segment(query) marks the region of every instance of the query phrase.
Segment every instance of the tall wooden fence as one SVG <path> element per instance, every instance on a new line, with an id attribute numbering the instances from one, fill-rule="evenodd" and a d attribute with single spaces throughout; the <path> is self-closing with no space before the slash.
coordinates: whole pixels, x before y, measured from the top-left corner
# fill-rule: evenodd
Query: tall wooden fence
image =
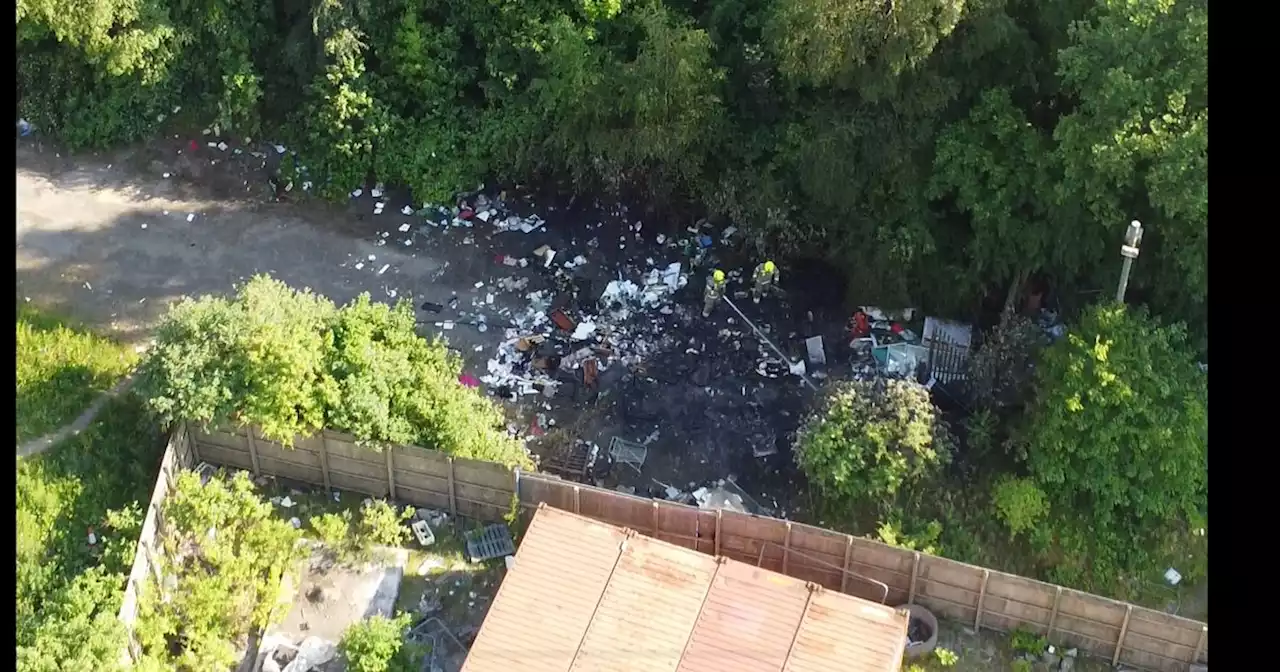
<path id="1" fill-rule="evenodd" d="M 125 627 L 127 635 L 127 650 L 121 655 L 129 662 L 136 662 L 141 656 L 134 634 L 134 626 L 137 616 L 139 595 L 149 572 L 158 583 L 161 579 L 157 559 L 162 551 L 157 545 L 157 540 L 163 530 L 162 507 L 170 488 L 181 471 L 191 468 L 196 462 L 193 450 L 195 443 L 191 441 L 186 427 L 180 425 L 172 432 L 163 455 L 157 480 L 150 499 L 118 617 Z"/>
<path id="2" fill-rule="evenodd" d="M 403 445 L 379 453 L 356 445 L 350 436 L 329 432 L 299 441 L 289 450 L 243 429 L 208 432 L 191 429 L 193 459 L 330 488 L 345 489 L 482 520 L 497 520 L 509 513 L 514 495 L 526 511 L 544 503 L 707 553 L 727 556 L 861 597 L 890 604 L 918 603 L 943 618 L 1006 632 L 1018 627 L 1041 633 L 1060 648 L 1077 648 L 1083 653 L 1138 668 L 1163 672 L 1186 672 L 1194 663 L 1208 665 L 1208 628 L 1204 623 L 1037 581 L 789 521 L 649 499 L 506 468 L 497 464 L 448 457 L 441 452 Z"/>

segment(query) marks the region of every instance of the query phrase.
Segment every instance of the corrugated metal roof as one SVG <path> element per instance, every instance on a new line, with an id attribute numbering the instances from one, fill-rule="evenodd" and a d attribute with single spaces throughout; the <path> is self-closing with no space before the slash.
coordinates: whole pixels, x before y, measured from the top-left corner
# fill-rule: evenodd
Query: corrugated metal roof
<path id="1" fill-rule="evenodd" d="M 540 506 L 518 549 L 515 565 L 507 574 L 464 665 L 463 672 L 515 672 L 524 670 L 554 672 L 750 672 L 755 670 L 807 672 L 896 672 L 900 669 L 908 617 L 888 607 L 810 585 L 797 579 L 725 558 L 717 558 L 550 507 Z"/>

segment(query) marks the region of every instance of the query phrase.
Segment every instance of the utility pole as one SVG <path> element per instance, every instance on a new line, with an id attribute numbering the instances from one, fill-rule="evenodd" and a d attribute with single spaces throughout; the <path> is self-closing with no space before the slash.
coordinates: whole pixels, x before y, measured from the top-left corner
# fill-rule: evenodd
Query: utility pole
<path id="1" fill-rule="evenodd" d="M 1116 296 L 1117 303 L 1123 303 L 1133 262 L 1139 255 L 1140 251 L 1139 247 L 1141 242 L 1143 231 L 1141 223 L 1137 220 L 1133 220 L 1129 225 L 1125 235 L 1124 244 L 1120 250 L 1123 258 L 1121 275 L 1117 289 Z"/>
<path id="2" fill-rule="evenodd" d="M 791 368 L 792 364 L 790 358 L 783 353 L 748 317 L 725 295 L 722 298 L 754 332 L 761 340 L 765 343 Z M 807 386 L 816 392 L 819 388 L 803 373 L 799 375 Z"/>

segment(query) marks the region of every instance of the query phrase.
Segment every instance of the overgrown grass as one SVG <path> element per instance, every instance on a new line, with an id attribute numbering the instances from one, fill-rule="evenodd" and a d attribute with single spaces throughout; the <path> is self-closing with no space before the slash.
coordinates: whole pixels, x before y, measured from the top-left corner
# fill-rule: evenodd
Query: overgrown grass
<path id="1" fill-rule="evenodd" d="M 18 442 L 44 435 L 71 421 L 87 408 L 98 395 L 115 385 L 135 364 L 137 357 L 132 349 L 88 331 L 68 321 L 23 304 L 18 310 L 16 339 L 17 361 L 16 437 Z"/>
<path id="2" fill-rule="evenodd" d="M 20 670 L 75 669 L 109 669 L 118 657 L 123 641 L 116 616 L 135 549 L 143 512 L 153 486 L 165 439 L 133 394 L 108 401 L 94 423 L 78 435 L 37 455 L 18 459 L 16 491 L 16 631 Z M 91 527 L 98 543 L 90 545 L 88 537 Z"/>

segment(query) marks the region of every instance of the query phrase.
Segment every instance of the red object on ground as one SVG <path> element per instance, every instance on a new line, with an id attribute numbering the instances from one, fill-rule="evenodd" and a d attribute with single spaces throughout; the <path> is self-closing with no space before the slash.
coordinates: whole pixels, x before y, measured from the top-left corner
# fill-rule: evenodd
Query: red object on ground
<path id="1" fill-rule="evenodd" d="M 891 333 L 896 334 L 900 334 L 905 329 L 902 325 L 898 323 L 892 323 L 890 329 Z"/>
<path id="2" fill-rule="evenodd" d="M 556 309 L 549 314 L 549 316 L 555 325 L 562 330 L 572 332 L 576 326 L 575 322 L 571 319 L 560 309 Z"/>
<path id="3" fill-rule="evenodd" d="M 473 388 L 478 388 L 480 385 L 480 381 L 473 376 L 464 373 L 459 376 L 458 380 L 462 385 Z"/>
<path id="4" fill-rule="evenodd" d="M 199 147 L 198 143 L 194 140 L 190 140 L 188 146 L 190 151 L 198 151 Z"/>
<path id="5" fill-rule="evenodd" d="M 468 208 L 462 208 L 459 213 L 459 218 L 463 220 L 467 220 L 471 219 L 474 215 L 474 211 Z"/>

